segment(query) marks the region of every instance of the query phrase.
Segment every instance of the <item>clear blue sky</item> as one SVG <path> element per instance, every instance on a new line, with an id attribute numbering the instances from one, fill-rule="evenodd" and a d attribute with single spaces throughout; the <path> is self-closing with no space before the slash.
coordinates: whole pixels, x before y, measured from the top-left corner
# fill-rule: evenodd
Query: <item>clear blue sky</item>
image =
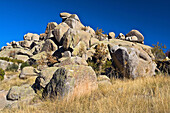
<path id="1" fill-rule="evenodd" d="M 121 32 L 125 34 L 129 32 L 130 30 L 135 29 L 139 30 L 143 34 L 145 38 L 145 44 L 149 45 L 156 44 L 158 41 L 166 45 L 169 50 L 170 48 L 170 0 L 127 0 L 67 0 L 0 0 L 0 47 L 6 45 L 6 42 L 10 42 L 14 40 L 17 41 L 23 40 L 23 36 L 28 32 L 39 33 L 37 34 L 44 33 L 47 23 L 53 21 L 59 23 L 61 22 L 61 18 L 59 16 L 59 12 L 66 12 L 78 14 L 81 21 L 85 26 L 91 26 L 94 30 L 98 27 L 103 29 L 105 33 L 109 33 L 111 31 L 115 32 L 117 36 Z"/>

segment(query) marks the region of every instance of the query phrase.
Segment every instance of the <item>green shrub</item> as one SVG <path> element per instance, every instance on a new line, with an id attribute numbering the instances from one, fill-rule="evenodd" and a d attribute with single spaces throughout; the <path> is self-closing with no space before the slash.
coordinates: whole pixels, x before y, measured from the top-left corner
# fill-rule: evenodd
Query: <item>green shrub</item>
<path id="1" fill-rule="evenodd" d="M 21 64 L 21 70 L 25 67 L 29 66 L 31 65 L 27 62 L 25 62 Z"/>
<path id="2" fill-rule="evenodd" d="M 20 64 L 18 63 L 23 63 L 24 61 L 16 59 L 12 59 L 7 57 L 0 57 L 1 60 L 4 60 L 10 62 L 17 63 Z"/>
<path id="3" fill-rule="evenodd" d="M 4 78 L 5 72 L 1 67 L 0 69 L 0 80 L 3 80 Z"/>
<path id="4" fill-rule="evenodd" d="M 18 65 L 14 63 L 12 65 L 8 65 L 7 69 L 6 70 L 6 71 L 10 71 L 15 72 L 18 70 Z"/>

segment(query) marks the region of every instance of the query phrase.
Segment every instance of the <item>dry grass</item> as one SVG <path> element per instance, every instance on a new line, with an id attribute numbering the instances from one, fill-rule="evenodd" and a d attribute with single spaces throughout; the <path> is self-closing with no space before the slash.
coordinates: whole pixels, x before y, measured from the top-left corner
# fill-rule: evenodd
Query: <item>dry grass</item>
<path id="1" fill-rule="evenodd" d="M 9 110 L 4 110 L 3 112 L 30 113 L 34 112 L 39 113 L 57 113 L 55 112 L 62 113 L 68 112 L 79 113 L 87 113 L 91 112 L 100 113 L 166 113 L 170 112 L 170 77 L 157 76 L 155 77 L 151 77 L 141 78 L 134 80 L 112 80 L 112 85 L 108 87 L 102 86 L 97 90 L 96 90 L 89 95 L 83 96 L 80 98 L 76 98 L 69 101 L 65 100 L 56 101 L 50 102 L 52 101 L 45 101 L 41 103 L 43 104 L 36 106 L 32 106 L 24 105 L 19 108 L 17 108 Z"/>
<path id="2" fill-rule="evenodd" d="M 31 85 L 35 82 L 36 76 L 29 77 L 28 79 L 24 79 L 24 80 L 19 78 L 19 73 L 21 72 L 5 72 L 7 77 L 13 76 L 14 74 L 14 77 L 9 80 L 4 80 L 0 82 L 0 90 L 8 90 L 13 86 L 20 86 L 24 84 L 30 84 Z"/>

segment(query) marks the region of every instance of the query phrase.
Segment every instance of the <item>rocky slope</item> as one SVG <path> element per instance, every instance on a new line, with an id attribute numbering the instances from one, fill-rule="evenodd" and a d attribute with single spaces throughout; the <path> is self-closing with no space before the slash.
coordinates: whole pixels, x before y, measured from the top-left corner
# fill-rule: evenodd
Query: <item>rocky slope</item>
<path id="1" fill-rule="evenodd" d="M 23 41 L 7 43 L 7 46 L 2 47 L 0 53 L 0 57 L 8 57 L 12 59 L 16 59 L 24 61 L 29 63 L 30 67 L 24 67 L 21 71 L 19 78 L 22 79 L 26 79 L 32 76 L 37 76 L 35 82 L 32 86 L 28 86 L 12 87 L 9 91 L 6 99 L 16 101 L 25 99 L 26 96 L 35 96 L 37 91 L 43 89 L 42 94 L 44 98 L 54 98 L 58 96 L 65 96 L 80 95 L 84 92 L 88 93 L 97 88 L 98 83 L 103 83 L 110 84 L 109 79 L 104 75 L 99 75 L 100 82 L 97 82 L 97 76 L 92 67 L 88 66 L 87 60 L 92 59 L 95 54 L 97 45 L 102 44 L 106 47 L 104 51 L 108 51 L 104 62 L 111 59 L 113 67 L 117 68 L 122 76 L 128 78 L 132 78 L 134 79 L 138 77 L 149 76 L 153 76 L 155 73 L 156 63 L 153 61 L 154 57 L 151 51 L 152 48 L 150 46 L 144 45 L 144 37 L 139 31 L 135 30 L 130 31 L 127 35 L 120 33 L 118 37 L 115 37 L 115 33 L 111 32 L 107 35 L 104 34 L 99 30 L 95 32 L 92 28 L 88 26 L 84 26 L 81 22 L 79 18 L 76 14 L 70 14 L 65 12 L 60 14 L 61 19 L 62 17 L 62 21 L 59 25 L 55 22 L 50 22 L 47 26 L 45 32 L 39 35 L 38 34 L 28 33 L 24 35 Z M 8 64 L 12 64 L 12 62 L 8 62 L 0 59 L 0 68 L 7 69 Z M 33 92 L 31 88 L 33 88 L 35 92 Z"/>

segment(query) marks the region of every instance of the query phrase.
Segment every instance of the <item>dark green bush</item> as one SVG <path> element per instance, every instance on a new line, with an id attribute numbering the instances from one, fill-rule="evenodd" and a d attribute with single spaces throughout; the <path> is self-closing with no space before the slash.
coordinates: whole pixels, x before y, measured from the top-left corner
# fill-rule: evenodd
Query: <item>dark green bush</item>
<path id="1" fill-rule="evenodd" d="M 6 71 L 10 71 L 15 72 L 18 70 L 18 65 L 14 63 L 10 65 L 8 65 L 8 66 L 6 70 Z"/>
<path id="2" fill-rule="evenodd" d="M 4 78 L 5 72 L 1 67 L 0 69 L 0 80 L 3 80 Z"/>
<path id="3" fill-rule="evenodd" d="M 21 64 L 21 70 L 25 67 L 29 66 L 31 65 L 27 62 L 25 62 Z"/>

